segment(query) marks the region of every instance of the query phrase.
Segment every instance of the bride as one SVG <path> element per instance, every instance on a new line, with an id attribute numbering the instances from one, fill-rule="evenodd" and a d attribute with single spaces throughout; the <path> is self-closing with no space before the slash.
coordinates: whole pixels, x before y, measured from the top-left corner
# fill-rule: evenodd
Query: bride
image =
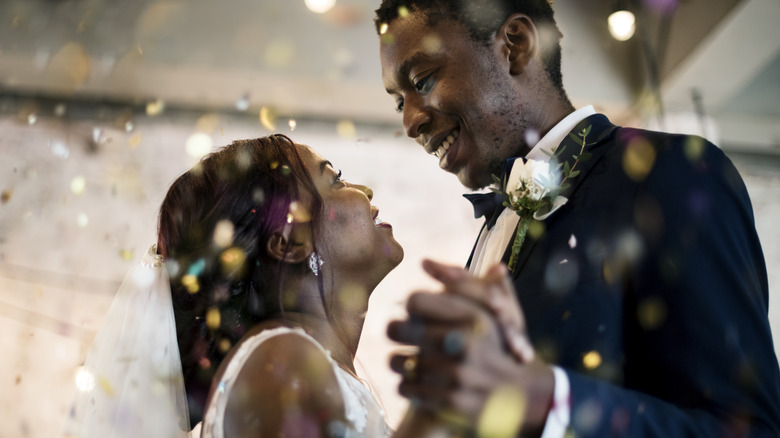
<path id="1" fill-rule="evenodd" d="M 281 134 L 263 138 L 238 141 L 208 156 L 174 182 L 161 205 L 156 251 L 126 279 L 88 355 L 85 367 L 98 384 L 78 398 L 71 416 L 78 428 L 70 433 L 78 437 L 139 436 L 186 436 L 190 427 L 202 421 L 191 434 L 206 437 L 279 436 L 389 436 L 381 408 L 355 374 L 353 362 L 372 289 L 403 259 L 403 249 L 394 239 L 391 226 L 380 221 L 369 188 L 344 181 L 333 165 L 307 146 L 295 143 Z"/>

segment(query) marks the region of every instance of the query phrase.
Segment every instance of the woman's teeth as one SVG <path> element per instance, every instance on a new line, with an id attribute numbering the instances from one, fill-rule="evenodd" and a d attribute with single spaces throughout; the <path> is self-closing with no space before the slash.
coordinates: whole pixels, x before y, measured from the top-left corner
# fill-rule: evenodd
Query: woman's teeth
<path id="1" fill-rule="evenodd" d="M 375 225 L 379 225 L 385 222 L 382 221 L 382 220 L 377 217 L 377 218 L 374 219 Z"/>
<path id="2" fill-rule="evenodd" d="M 440 160 L 448 150 L 458 136 L 459 132 L 460 131 L 456 130 L 449 135 L 447 137 L 437 149 L 434 153 Z"/>

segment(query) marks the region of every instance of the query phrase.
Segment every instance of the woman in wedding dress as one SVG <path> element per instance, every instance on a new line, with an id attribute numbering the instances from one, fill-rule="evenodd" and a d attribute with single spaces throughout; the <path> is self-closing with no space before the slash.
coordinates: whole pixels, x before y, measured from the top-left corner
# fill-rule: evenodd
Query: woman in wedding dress
<path id="1" fill-rule="evenodd" d="M 296 144 L 281 134 L 258 139 L 237 141 L 206 158 L 174 182 L 161 205 L 156 253 L 144 264 L 156 277 L 129 275 L 140 304 L 114 304 L 84 366 L 96 376 L 99 385 L 74 405 L 74 418 L 90 417 L 92 425 L 76 431 L 75 436 L 175 436 L 185 436 L 190 426 L 202 420 L 189 435 L 206 437 L 313 436 L 389 436 L 382 410 L 355 373 L 353 362 L 372 289 L 402 260 L 403 250 L 393 237 L 392 227 L 378 219 L 379 209 L 371 204 L 373 193 L 368 187 L 343 181 L 339 170 L 308 146 Z M 132 372 L 125 367 L 145 360 L 154 362 L 150 372 Z M 125 340 L 128 331 L 139 332 L 146 328 L 160 332 L 133 336 L 132 342 Z M 106 326 L 122 326 L 119 335 L 109 335 Z M 141 316 L 138 323 L 128 317 L 129 309 Z M 115 406 L 120 399 L 133 399 L 133 404 Z M 122 310 L 123 316 L 111 317 L 116 308 Z M 104 414 L 93 411 L 107 405 Z"/>

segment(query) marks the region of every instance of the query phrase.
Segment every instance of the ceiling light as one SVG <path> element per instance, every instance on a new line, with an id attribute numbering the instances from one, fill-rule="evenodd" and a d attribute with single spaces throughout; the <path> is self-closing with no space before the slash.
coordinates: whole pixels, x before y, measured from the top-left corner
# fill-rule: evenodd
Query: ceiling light
<path id="1" fill-rule="evenodd" d="M 321 14 L 326 12 L 335 6 L 336 0 L 305 0 L 306 5 L 310 11 Z"/>
<path id="2" fill-rule="evenodd" d="M 627 10 L 619 10 L 609 15 L 608 20 L 609 30 L 612 37 L 619 41 L 626 41 L 632 37 L 636 29 L 636 23 L 634 14 Z"/>

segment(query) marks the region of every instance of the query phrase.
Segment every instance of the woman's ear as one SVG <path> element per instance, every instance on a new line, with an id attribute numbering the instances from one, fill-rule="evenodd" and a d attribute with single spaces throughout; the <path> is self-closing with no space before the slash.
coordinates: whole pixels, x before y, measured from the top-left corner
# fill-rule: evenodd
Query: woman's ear
<path id="1" fill-rule="evenodd" d="M 304 262 L 310 256 L 314 249 L 312 243 L 311 234 L 308 230 L 308 226 L 303 226 L 299 224 L 290 228 L 278 230 L 272 234 L 266 246 L 266 252 L 272 258 L 287 263 L 295 264 Z"/>
<path id="2" fill-rule="evenodd" d="M 502 54 L 509 62 L 510 70 L 510 74 L 514 75 L 518 75 L 524 71 L 525 67 L 528 63 L 536 54 L 539 44 L 537 29 L 534 23 L 527 15 L 521 14 L 512 14 L 499 29 L 496 36 L 497 40 L 502 46 Z"/>

